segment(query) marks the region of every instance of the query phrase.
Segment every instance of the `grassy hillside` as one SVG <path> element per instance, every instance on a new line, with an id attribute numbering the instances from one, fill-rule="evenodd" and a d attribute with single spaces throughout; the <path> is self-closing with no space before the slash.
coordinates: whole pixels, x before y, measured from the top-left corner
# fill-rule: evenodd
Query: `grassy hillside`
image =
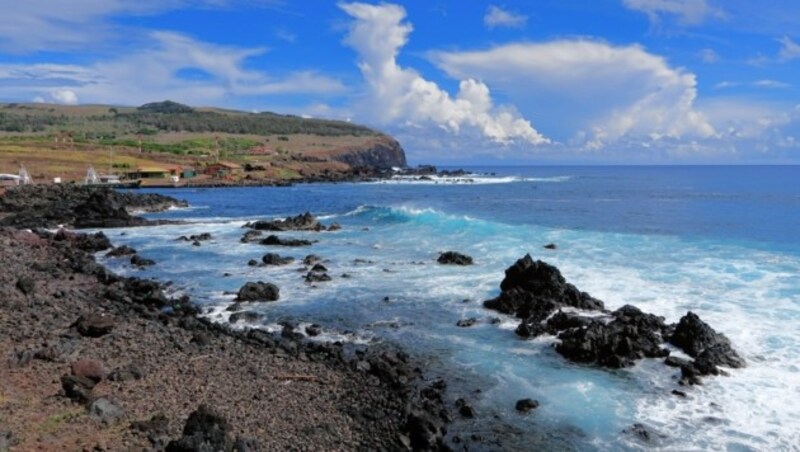
<path id="1" fill-rule="evenodd" d="M 0 173 L 16 173 L 20 164 L 24 164 L 35 180 L 50 180 L 54 177 L 70 180 L 81 179 L 91 164 L 100 172 L 127 173 L 138 167 L 176 164 L 195 167 L 201 171 L 204 166 L 219 160 L 254 166 L 258 170 L 230 177 L 271 178 L 281 179 L 315 175 L 347 170 L 350 166 L 340 161 L 342 155 L 390 145 L 394 142 L 388 137 L 366 127 L 341 121 L 310 119 L 271 113 L 251 113 L 209 108 L 194 108 L 168 101 L 134 107 L 117 107 L 93 105 L 71 106 L 40 104 L 0 104 Z"/>

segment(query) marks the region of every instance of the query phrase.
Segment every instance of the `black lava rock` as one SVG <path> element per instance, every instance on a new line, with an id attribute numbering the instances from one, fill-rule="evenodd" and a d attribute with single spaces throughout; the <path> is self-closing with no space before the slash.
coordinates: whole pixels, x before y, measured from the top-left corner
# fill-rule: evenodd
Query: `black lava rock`
<path id="1" fill-rule="evenodd" d="M 275 285 L 271 283 L 259 282 L 249 282 L 240 288 L 236 300 L 246 302 L 264 302 L 277 301 L 279 298 L 279 288 Z"/>
<path id="2" fill-rule="evenodd" d="M 182 437 L 169 443 L 166 448 L 166 452 L 213 451 L 230 451 L 233 447 L 233 442 L 230 437 L 230 426 L 224 418 L 205 405 L 201 405 L 197 410 L 191 413 L 185 424 Z"/>
<path id="3" fill-rule="evenodd" d="M 286 265 L 294 261 L 294 258 L 290 257 L 282 257 L 276 253 L 267 253 L 262 257 L 262 261 L 264 265 L 271 266 L 277 266 Z"/>
<path id="4" fill-rule="evenodd" d="M 517 401 L 515 405 L 516 410 L 521 412 L 526 413 L 539 407 L 539 401 L 528 398 L 522 399 Z"/>
<path id="5" fill-rule="evenodd" d="M 450 265 L 473 265 L 473 258 L 469 256 L 453 251 L 448 251 L 443 253 L 438 257 L 437 261 L 439 264 Z"/>
<path id="6" fill-rule="evenodd" d="M 97 314 L 89 314 L 78 318 L 74 325 L 80 334 L 85 337 L 100 337 L 111 332 L 115 324 L 114 319 L 108 316 Z"/>
<path id="7" fill-rule="evenodd" d="M 283 239 L 275 235 L 271 235 L 266 238 L 258 242 L 263 245 L 274 246 L 297 247 L 310 246 L 315 242 L 303 239 Z"/>

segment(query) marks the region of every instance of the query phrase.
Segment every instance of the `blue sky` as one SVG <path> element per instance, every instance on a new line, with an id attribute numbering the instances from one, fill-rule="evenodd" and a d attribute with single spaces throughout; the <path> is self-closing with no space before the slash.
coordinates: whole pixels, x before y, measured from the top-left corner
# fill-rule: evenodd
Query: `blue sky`
<path id="1" fill-rule="evenodd" d="M 800 163 L 800 4 L 795 0 L 760 2 L 737 0 L 555 0 L 486 2 L 474 0 L 412 1 L 389 3 L 270 0 L 27 0 L 23 2 L 0 1 L 0 101 L 135 105 L 167 98 L 197 106 L 215 106 L 343 119 L 374 126 L 399 138 L 413 162 L 514 164 L 519 163 Z"/>

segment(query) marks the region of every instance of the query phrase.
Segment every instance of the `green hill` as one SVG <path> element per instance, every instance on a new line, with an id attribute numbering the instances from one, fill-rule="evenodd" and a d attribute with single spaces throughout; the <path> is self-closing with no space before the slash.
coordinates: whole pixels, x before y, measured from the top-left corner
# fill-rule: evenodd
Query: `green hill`
<path id="1" fill-rule="evenodd" d="M 373 129 L 343 121 L 305 118 L 268 112 L 254 113 L 214 108 L 197 108 L 165 100 L 134 107 L 95 105 L 70 106 L 46 104 L 0 104 L 0 172 L 15 172 L 20 164 L 25 165 L 35 178 L 46 179 L 57 177 L 68 180 L 81 179 L 90 164 L 106 172 L 124 173 L 141 166 L 175 165 L 190 166 L 201 170 L 212 162 L 223 160 L 264 170 L 247 173 L 248 178 L 284 179 L 346 172 L 356 166 L 381 167 L 406 166 L 404 151 L 395 140 Z"/>

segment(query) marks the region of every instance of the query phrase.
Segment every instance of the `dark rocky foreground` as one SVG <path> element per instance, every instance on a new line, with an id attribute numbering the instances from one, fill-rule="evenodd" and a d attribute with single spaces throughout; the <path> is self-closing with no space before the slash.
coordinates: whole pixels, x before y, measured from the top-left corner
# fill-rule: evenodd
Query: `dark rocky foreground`
<path id="1" fill-rule="evenodd" d="M 99 228 L 141 226 L 160 224 L 134 215 L 137 212 L 155 212 L 165 210 L 171 207 L 185 207 L 188 203 L 173 198 L 157 194 L 147 194 L 119 192 L 108 186 L 89 186 L 73 184 L 55 184 L 53 185 L 24 185 L 8 189 L 0 199 L 0 226 L 8 226 L 20 228 L 56 228 L 60 226 L 79 228 Z"/>
<path id="2" fill-rule="evenodd" d="M 484 303 L 484 307 L 515 316 L 521 320 L 516 332 L 521 337 L 528 338 L 546 334 L 557 336 L 560 341 L 555 350 L 568 360 L 611 368 L 630 367 L 641 358 L 664 358 L 665 365 L 681 368 L 680 384 L 698 384 L 703 376 L 725 374 L 719 367 L 736 368 L 745 367 L 745 362 L 733 348 L 728 338 L 717 332 L 692 312 L 688 312 L 677 324 L 666 324 L 664 318 L 643 312 L 634 306 L 627 305 L 612 312 L 604 308 L 604 304 L 566 281 L 557 268 L 541 261 L 535 261 L 527 254 L 506 270 L 505 277 L 501 284 L 501 295 Z M 684 359 L 672 356 L 667 343 L 677 347 L 694 359 Z"/>
<path id="3" fill-rule="evenodd" d="M 134 265 L 154 265 L 127 246 L 114 249 L 104 234 L 82 235 L 60 230 L 56 233 L 0 228 L 0 255 L 5 271 L 0 280 L 5 297 L 0 306 L 0 354 L 7 362 L 0 379 L 0 413 L 5 421 L 0 429 L 4 447 L 27 449 L 287 450 L 337 450 L 341 449 L 442 450 L 448 417 L 442 397 L 445 386 L 440 380 L 427 388 L 407 355 L 390 347 L 363 347 L 308 342 L 289 328 L 276 335 L 257 330 L 238 331 L 200 318 L 188 298 L 170 299 L 156 281 L 117 277 L 95 262 L 92 253 L 105 252 L 112 256 L 129 256 Z M 4 224 L 30 228 L 69 225 L 76 227 L 144 226 L 155 223 L 130 215 L 133 210 L 160 210 L 182 203 L 163 196 L 119 193 L 103 187 L 61 186 L 20 187 L 0 199 Z M 275 230 L 319 229 L 319 222 L 308 214 L 275 223 Z M 241 301 L 278 299 L 278 287 L 265 284 L 240 293 Z M 198 244 L 212 238 L 210 234 L 178 238 Z"/>
<path id="4" fill-rule="evenodd" d="M 425 385 L 411 358 L 393 348 L 370 348 L 309 342 L 289 333 L 275 335 L 257 330 L 238 331 L 200 318 L 187 298 L 170 299 L 156 281 L 117 277 L 95 262 L 91 253 L 107 250 L 111 245 L 103 234 L 89 235 L 0 228 L 0 258 L 4 270 L 0 275 L 0 354 L 5 362 L 0 371 L 0 434 L 14 449 L 83 450 L 356 450 L 432 450 L 444 448 L 443 437 L 448 416 L 443 403 L 444 382 Z"/>

